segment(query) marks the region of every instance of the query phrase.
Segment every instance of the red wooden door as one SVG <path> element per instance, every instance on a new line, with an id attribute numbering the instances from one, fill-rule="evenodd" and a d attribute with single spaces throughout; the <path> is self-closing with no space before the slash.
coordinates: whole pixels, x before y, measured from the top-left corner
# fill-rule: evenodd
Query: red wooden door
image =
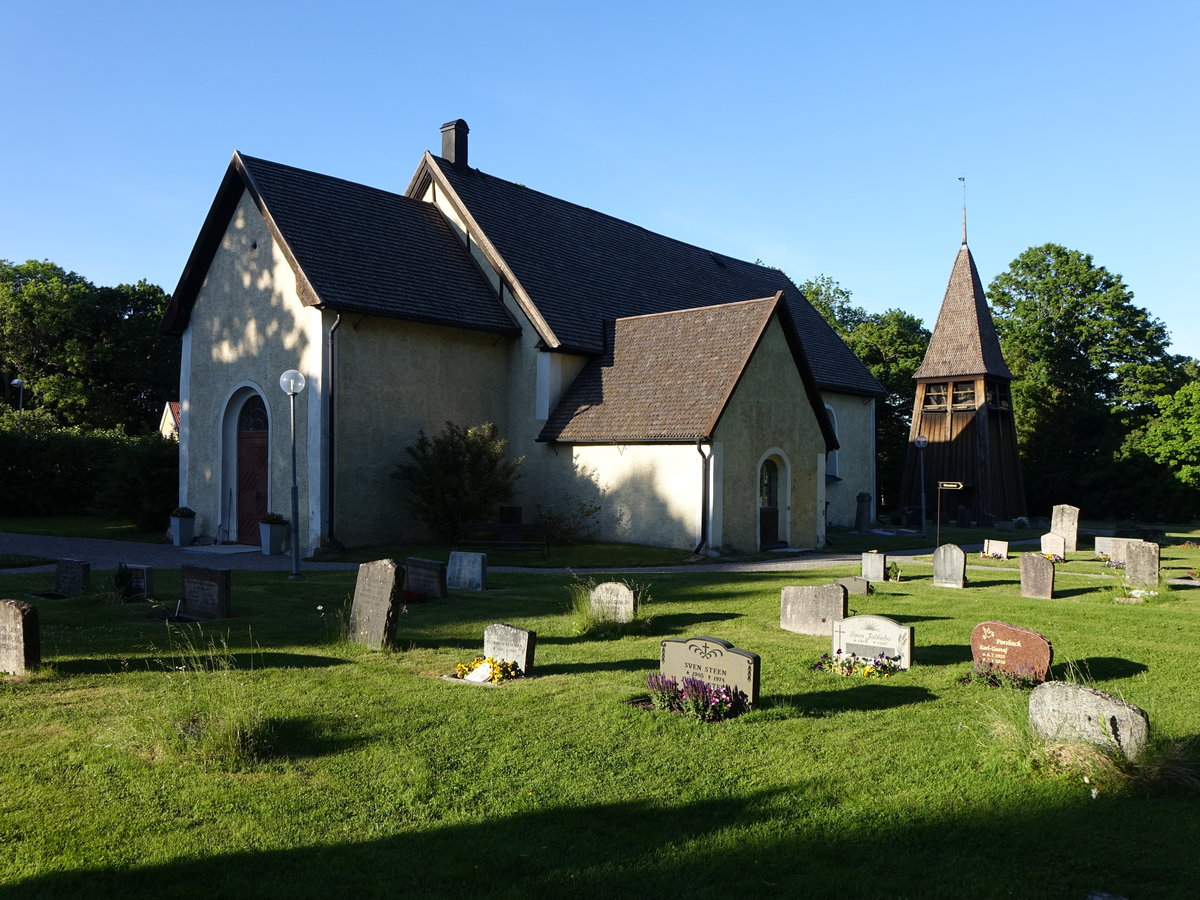
<path id="1" fill-rule="evenodd" d="M 237 450 L 237 532 L 239 544 L 260 545 L 259 522 L 267 511 L 269 476 L 269 437 L 265 407 L 260 397 L 254 395 L 244 403 L 238 421 Z"/>

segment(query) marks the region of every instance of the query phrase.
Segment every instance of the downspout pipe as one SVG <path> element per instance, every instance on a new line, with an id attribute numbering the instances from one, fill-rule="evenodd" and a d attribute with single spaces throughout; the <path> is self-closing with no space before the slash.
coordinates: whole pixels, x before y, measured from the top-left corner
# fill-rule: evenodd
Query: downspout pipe
<path id="1" fill-rule="evenodd" d="M 694 551 L 695 554 L 699 554 L 707 547 L 709 540 L 709 512 L 710 500 L 709 496 L 710 464 L 712 454 L 711 443 L 708 455 L 704 453 L 702 446 L 704 439 L 702 436 L 696 438 L 696 448 L 702 460 L 702 496 L 700 540 Z"/>
<path id="2" fill-rule="evenodd" d="M 346 549 L 335 536 L 336 480 L 336 380 L 335 335 L 341 323 L 342 317 L 340 312 L 336 312 L 334 322 L 327 335 L 327 358 L 329 366 L 327 404 L 328 412 L 327 485 L 328 485 L 325 534 L 327 542 L 337 550 L 342 552 Z"/>

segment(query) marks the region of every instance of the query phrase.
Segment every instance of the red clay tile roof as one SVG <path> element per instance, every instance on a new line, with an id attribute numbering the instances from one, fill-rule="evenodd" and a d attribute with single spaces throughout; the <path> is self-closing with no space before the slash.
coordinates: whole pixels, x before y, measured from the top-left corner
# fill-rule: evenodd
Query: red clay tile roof
<path id="1" fill-rule="evenodd" d="M 1012 375 L 1003 358 L 992 318 L 975 264 L 965 240 L 955 260 L 939 315 L 922 364 L 913 379 L 949 378 L 976 375 L 988 375 L 1012 380 Z"/>
<path id="2" fill-rule="evenodd" d="M 780 294 L 769 298 L 619 319 L 610 323 L 610 337 L 604 354 L 588 363 L 566 392 L 540 434 L 538 440 L 577 443 L 687 442 L 711 438 L 723 411 L 772 316 L 787 309 Z M 819 397 L 797 341 L 789 335 L 798 366 L 809 387 L 809 401 Z M 824 407 L 817 402 L 819 421 L 823 421 Z"/>

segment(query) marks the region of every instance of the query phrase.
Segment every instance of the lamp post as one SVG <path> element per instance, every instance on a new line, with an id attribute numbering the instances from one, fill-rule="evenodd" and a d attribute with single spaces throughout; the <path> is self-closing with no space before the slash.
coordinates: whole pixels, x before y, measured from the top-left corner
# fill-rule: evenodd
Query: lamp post
<path id="1" fill-rule="evenodd" d="M 10 385 L 19 389 L 19 403 L 18 408 L 17 431 L 20 435 L 22 428 L 23 402 L 23 390 L 25 382 L 20 378 L 14 378 L 10 383 Z"/>
<path id="2" fill-rule="evenodd" d="M 918 457 L 920 473 L 920 499 L 921 529 L 920 533 L 922 537 L 927 536 L 926 515 L 926 493 L 925 482 L 924 451 L 928 444 L 928 439 L 925 435 L 921 434 L 916 437 L 914 443 L 918 451 Z"/>
<path id="3" fill-rule="evenodd" d="M 279 383 L 282 390 L 289 396 L 290 404 L 291 462 L 291 516 L 292 570 L 288 580 L 296 580 L 304 578 L 300 570 L 298 515 L 298 493 L 296 451 L 296 396 L 305 388 L 306 378 L 296 369 L 289 369 L 280 376 Z"/>

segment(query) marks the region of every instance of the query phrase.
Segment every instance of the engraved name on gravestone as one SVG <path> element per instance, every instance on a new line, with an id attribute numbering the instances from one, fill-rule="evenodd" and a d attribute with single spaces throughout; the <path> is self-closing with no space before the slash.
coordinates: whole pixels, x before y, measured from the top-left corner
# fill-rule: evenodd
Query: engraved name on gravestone
<path id="1" fill-rule="evenodd" d="M 531 677 L 534 667 L 534 660 L 536 645 L 536 632 L 520 628 L 504 623 L 498 623 L 486 627 L 484 634 L 484 656 L 500 660 L 515 662 L 523 676 Z"/>
<path id="2" fill-rule="evenodd" d="M 177 614 L 182 617 L 204 620 L 226 618 L 230 617 L 231 571 L 192 566 L 181 566 L 182 590 L 182 598 Z"/>
<path id="3" fill-rule="evenodd" d="M 1065 544 L 1065 552 L 1073 552 L 1077 551 L 1079 508 L 1068 505 L 1057 505 L 1052 508 L 1050 532 L 1063 536 Z"/>
<path id="4" fill-rule="evenodd" d="M 1020 560 L 1021 596 L 1029 598 L 1042 599 L 1053 599 L 1055 572 L 1054 562 L 1038 553 L 1028 552 L 1022 554 Z"/>
<path id="5" fill-rule="evenodd" d="M 956 544 L 946 544 L 937 548 L 933 555 L 933 584 L 940 587 L 963 588 L 965 584 L 966 557 L 964 551 Z"/>
<path id="6" fill-rule="evenodd" d="M 90 584 L 90 563 L 82 560 L 63 558 L 57 560 L 55 587 L 54 592 L 64 597 L 73 597 L 88 591 Z"/>
<path id="7" fill-rule="evenodd" d="M 412 593 L 435 599 L 446 598 L 447 586 L 446 563 L 422 558 L 410 557 L 406 561 L 406 589 Z"/>
<path id="8" fill-rule="evenodd" d="M 25 601 L 8 599 L 0 601 L 0 673 L 22 675 L 40 667 L 40 630 L 38 609 Z"/>
<path id="9" fill-rule="evenodd" d="M 1160 575 L 1160 546 L 1155 542 L 1130 540 L 1127 545 L 1124 575 L 1124 580 L 1129 584 L 1154 587 L 1158 584 Z"/>
<path id="10" fill-rule="evenodd" d="M 985 539 L 983 551 L 984 555 L 988 557 L 997 557 L 1007 559 L 1009 552 L 1009 542 L 1001 540 Z"/>
<path id="11" fill-rule="evenodd" d="M 349 622 L 349 634 L 351 641 L 373 649 L 382 649 L 393 644 L 399 601 L 400 589 L 404 576 L 404 569 L 391 559 L 383 559 L 361 564 L 358 569 Z"/>
<path id="12" fill-rule="evenodd" d="M 865 658 L 873 658 L 881 653 L 887 657 L 899 657 L 899 668 L 908 669 L 912 664 L 913 627 L 903 625 L 888 617 L 876 615 L 861 615 L 834 621 L 832 628 L 831 656 L 840 650 L 843 655 L 850 654 Z"/>
<path id="13" fill-rule="evenodd" d="M 594 587 L 590 593 L 590 610 L 593 618 L 620 623 L 628 623 L 635 617 L 637 608 L 635 593 L 627 584 L 614 582 L 605 582 Z"/>
<path id="14" fill-rule="evenodd" d="M 849 595 L 866 595 L 872 593 L 872 587 L 871 582 L 857 576 L 846 576 L 835 579 L 835 584 L 843 586 Z"/>
<path id="15" fill-rule="evenodd" d="M 832 632 L 832 622 L 848 615 L 847 591 L 844 585 L 834 584 L 813 586 L 787 586 L 782 589 L 780 627 L 795 633 L 818 636 L 829 636 Z"/>
<path id="16" fill-rule="evenodd" d="M 1002 622 L 990 621 L 978 624 L 971 633 L 970 644 L 976 671 L 995 669 L 1015 675 L 1027 677 L 1042 683 L 1048 677 L 1053 657 L 1051 642 L 1043 635 L 1032 630 Z"/>
<path id="17" fill-rule="evenodd" d="M 447 567 L 447 585 L 449 589 L 460 590 L 482 591 L 487 589 L 487 554 L 474 552 L 451 551 Z"/>
<path id="18" fill-rule="evenodd" d="M 887 555 L 874 551 L 862 553 L 861 577 L 870 582 L 881 582 L 886 581 Z"/>
<path id="19" fill-rule="evenodd" d="M 1119 752 L 1129 759 L 1136 758 L 1147 745 L 1149 734 L 1149 718 L 1144 710 L 1088 686 L 1065 682 L 1050 681 L 1037 686 L 1030 695 L 1029 720 L 1032 730 L 1044 739 L 1069 743 L 1084 743 Z"/>
<path id="20" fill-rule="evenodd" d="M 747 706 L 755 706 L 759 698 L 761 659 L 758 654 L 737 648 L 733 644 L 718 638 L 700 636 L 687 639 L 666 639 L 661 642 L 659 674 L 673 678 L 682 684 L 683 678 L 697 678 L 709 684 L 728 687 L 732 693 L 741 697 Z"/>
<path id="21" fill-rule="evenodd" d="M 1067 550 L 1065 538 L 1061 535 L 1051 532 L 1041 535 L 1040 542 L 1041 554 L 1050 554 L 1061 557 L 1065 559 Z"/>
<path id="22" fill-rule="evenodd" d="M 152 566 L 131 564 L 126 566 L 130 578 L 129 589 L 132 599 L 142 599 L 149 600 L 154 598 L 154 570 Z"/>

